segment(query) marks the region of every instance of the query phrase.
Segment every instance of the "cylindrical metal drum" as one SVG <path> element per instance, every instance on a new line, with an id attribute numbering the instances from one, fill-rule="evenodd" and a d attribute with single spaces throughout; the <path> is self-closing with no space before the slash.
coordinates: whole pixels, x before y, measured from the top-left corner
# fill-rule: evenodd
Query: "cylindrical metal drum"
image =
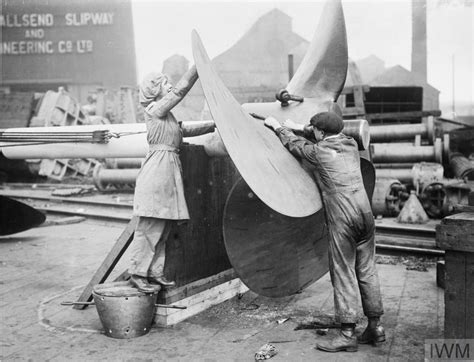
<path id="1" fill-rule="evenodd" d="M 460 153 L 455 153 L 450 156 L 450 160 L 449 160 L 451 168 L 455 176 L 463 179 L 474 180 L 474 162 L 471 161 L 462 154 Z"/>
<path id="2" fill-rule="evenodd" d="M 413 178 L 412 173 L 412 168 L 377 168 L 376 171 L 376 177 L 382 179 L 394 179 L 398 180 L 403 183 L 412 183 Z"/>
<path id="3" fill-rule="evenodd" d="M 106 188 L 111 185 L 116 187 L 126 185 L 134 186 L 140 169 L 139 168 L 125 169 L 108 169 L 104 168 L 100 163 L 94 168 L 93 175 L 93 181 L 98 190 L 104 191 Z"/>
<path id="4" fill-rule="evenodd" d="M 421 162 L 435 162 L 442 163 L 442 157 L 443 151 L 441 139 L 437 138 L 433 146 L 418 146 L 408 143 L 372 143 L 371 147 L 373 148 L 372 157 L 372 161 L 375 163 L 388 163 Z"/>
<path id="5" fill-rule="evenodd" d="M 132 338 L 144 335 L 150 331 L 153 320 L 157 293 L 152 293 L 146 294 L 141 292 L 134 288 L 126 282 L 109 283 L 96 285 L 93 291 L 93 298 L 106 335 L 113 338 L 124 339 Z"/>
<path id="6" fill-rule="evenodd" d="M 398 124 L 390 125 L 370 126 L 370 135 L 372 143 L 387 142 L 397 140 L 409 140 L 414 139 L 418 134 L 423 139 L 428 139 L 430 146 L 435 142 L 434 121 L 433 117 L 428 117 L 426 122 L 415 124 Z"/>
<path id="7" fill-rule="evenodd" d="M 369 125 L 366 119 L 355 119 L 353 120 L 344 120 L 344 127 L 342 133 L 355 139 L 359 147 L 359 150 L 367 150 L 369 146 L 370 140 L 370 136 Z"/>

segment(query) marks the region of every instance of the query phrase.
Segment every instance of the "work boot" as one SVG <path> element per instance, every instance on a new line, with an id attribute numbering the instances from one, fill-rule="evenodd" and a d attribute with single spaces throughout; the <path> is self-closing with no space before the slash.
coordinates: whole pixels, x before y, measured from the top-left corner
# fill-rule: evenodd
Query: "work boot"
<path id="1" fill-rule="evenodd" d="M 354 328 L 350 329 L 342 329 L 337 332 L 337 335 L 328 341 L 323 341 L 317 344 L 316 348 L 323 351 L 330 352 L 337 352 L 341 351 L 352 352 L 356 352 L 358 349 L 357 339 L 354 333 Z"/>
<path id="2" fill-rule="evenodd" d="M 131 275 L 130 279 L 130 283 L 140 291 L 144 293 L 154 293 L 160 290 L 159 289 L 159 288 L 148 283 L 147 279 L 148 278 L 137 275 Z"/>
<path id="3" fill-rule="evenodd" d="M 376 346 L 386 341 L 384 328 L 380 324 L 379 318 L 369 318 L 369 323 L 367 327 L 363 333 L 357 338 L 359 343 L 364 344 L 373 344 Z"/>
<path id="4" fill-rule="evenodd" d="M 149 282 L 153 284 L 157 284 L 168 288 L 174 287 L 176 285 L 175 281 L 172 281 L 168 280 L 164 277 L 155 277 L 149 276 L 148 279 Z"/>

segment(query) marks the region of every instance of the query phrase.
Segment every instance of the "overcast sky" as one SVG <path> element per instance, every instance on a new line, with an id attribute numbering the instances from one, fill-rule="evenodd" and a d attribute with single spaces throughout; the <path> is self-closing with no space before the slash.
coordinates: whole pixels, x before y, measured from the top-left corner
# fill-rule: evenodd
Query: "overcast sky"
<path id="1" fill-rule="evenodd" d="M 192 64 L 191 29 L 197 30 L 210 57 L 215 57 L 233 45 L 257 20 L 261 16 L 274 8 L 278 8 L 293 19 L 293 31 L 311 42 L 325 1 L 289 2 L 265 1 L 242 2 L 230 1 L 209 2 L 197 1 L 179 1 L 167 2 L 155 0 L 132 0 L 136 45 L 138 76 L 140 80 L 148 72 L 162 69 L 163 61 L 171 55 L 177 54 L 184 55 Z M 427 19 L 428 25 L 428 82 L 441 91 L 440 101 L 445 104 L 452 104 L 453 82 L 456 102 L 473 102 L 474 86 L 473 64 L 474 60 L 474 0 L 428 0 Z M 348 37 L 349 58 L 357 60 L 373 54 L 385 61 L 386 67 L 398 64 L 410 70 L 411 66 L 411 0 L 342 0 Z M 455 76 L 453 81 L 453 58 Z"/>

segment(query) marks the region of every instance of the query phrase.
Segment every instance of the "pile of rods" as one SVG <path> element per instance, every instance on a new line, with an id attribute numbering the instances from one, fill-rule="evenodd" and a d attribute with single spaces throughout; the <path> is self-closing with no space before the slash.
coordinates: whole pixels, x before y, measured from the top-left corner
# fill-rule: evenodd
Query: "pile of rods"
<path id="1" fill-rule="evenodd" d="M 64 143 L 108 143 L 109 139 L 113 137 L 121 137 L 118 134 L 112 133 L 107 130 L 84 131 L 72 132 L 17 132 L 4 130 L 0 130 L 0 142 L 10 142 L 17 143 L 21 142 L 21 144 L 12 145 L 10 146 L 21 146 L 33 144 Z M 2 146 L 3 147 L 8 147 L 11 145 Z"/>

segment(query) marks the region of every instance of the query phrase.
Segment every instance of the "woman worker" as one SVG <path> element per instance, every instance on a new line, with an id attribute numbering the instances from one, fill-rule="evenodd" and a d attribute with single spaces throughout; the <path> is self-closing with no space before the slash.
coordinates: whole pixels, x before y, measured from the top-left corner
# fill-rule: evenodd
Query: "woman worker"
<path id="1" fill-rule="evenodd" d="M 179 103 L 195 83 L 198 77 L 194 65 L 181 79 L 174 89 L 165 75 L 158 73 L 148 74 L 141 83 L 139 91 L 139 101 L 144 108 L 144 116 L 146 125 L 149 150 L 136 181 L 134 200 L 134 214 L 138 219 L 132 244 L 132 252 L 130 265 L 128 271 L 131 283 L 142 292 L 152 292 L 159 290 L 159 286 L 170 287 L 175 285 L 175 281 L 167 280 L 164 275 L 165 253 L 165 243 L 174 222 L 183 222 L 189 219 L 189 215 L 184 193 L 180 158 L 178 153 L 183 137 L 190 137 L 214 131 L 214 125 L 201 127 L 186 128 L 181 125 L 170 111 L 175 105 Z"/>

